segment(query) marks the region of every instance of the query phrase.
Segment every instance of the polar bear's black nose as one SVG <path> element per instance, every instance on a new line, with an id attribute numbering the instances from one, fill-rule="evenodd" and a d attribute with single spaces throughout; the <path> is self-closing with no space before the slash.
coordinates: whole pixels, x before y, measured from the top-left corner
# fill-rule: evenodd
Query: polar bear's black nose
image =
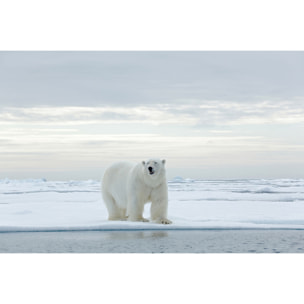
<path id="1" fill-rule="evenodd" d="M 152 167 L 148 167 L 148 169 L 151 173 L 153 170 L 153 168 Z"/>

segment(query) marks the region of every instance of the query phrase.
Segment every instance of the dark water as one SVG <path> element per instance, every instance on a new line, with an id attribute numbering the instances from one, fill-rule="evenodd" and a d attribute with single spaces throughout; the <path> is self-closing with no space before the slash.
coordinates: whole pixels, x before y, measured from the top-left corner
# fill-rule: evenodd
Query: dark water
<path id="1" fill-rule="evenodd" d="M 15 233 L 0 233 L 0 252 L 3 253 L 304 253 L 304 230 L 204 230 L 202 231 L 111 231 L 57 232 L 37 232 Z"/>

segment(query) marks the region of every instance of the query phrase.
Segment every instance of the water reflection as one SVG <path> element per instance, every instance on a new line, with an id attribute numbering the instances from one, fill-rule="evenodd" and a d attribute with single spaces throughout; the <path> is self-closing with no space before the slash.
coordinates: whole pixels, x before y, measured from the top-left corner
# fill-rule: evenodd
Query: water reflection
<path id="1" fill-rule="evenodd" d="M 161 238 L 166 237 L 168 236 L 168 232 L 164 231 L 112 231 L 107 233 L 107 237 L 108 239 L 117 240 L 135 239 L 154 238 Z"/>

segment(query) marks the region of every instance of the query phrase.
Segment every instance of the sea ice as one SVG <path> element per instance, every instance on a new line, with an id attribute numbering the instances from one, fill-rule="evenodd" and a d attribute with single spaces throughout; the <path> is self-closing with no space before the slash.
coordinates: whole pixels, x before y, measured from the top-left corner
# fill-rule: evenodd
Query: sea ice
<path id="1" fill-rule="evenodd" d="M 107 221 L 107 212 L 101 198 L 99 181 L 47 181 L 43 179 L 12 180 L 6 179 L 0 180 L 0 232 L 11 231 L 55 231 L 84 230 L 155 230 L 224 229 L 278 229 L 304 229 L 304 179 L 252 180 L 196 180 L 176 178 L 168 182 L 169 196 L 169 218 L 173 221 L 172 225 L 163 225 L 151 223 L 123 222 Z M 145 216 L 149 216 L 149 203 L 145 208 Z"/>

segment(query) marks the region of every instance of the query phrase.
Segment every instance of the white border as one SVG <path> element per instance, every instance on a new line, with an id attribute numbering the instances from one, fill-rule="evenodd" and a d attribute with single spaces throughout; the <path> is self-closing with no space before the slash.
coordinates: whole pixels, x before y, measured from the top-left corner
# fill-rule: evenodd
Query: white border
<path id="1" fill-rule="evenodd" d="M 27 0 L 1 1 L 0 14 L 0 49 L 5 50 L 303 50 L 304 43 L 302 37 L 303 22 L 301 1 L 295 0 L 286 1 L 260 0 L 251 1 L 231 0 L 196 1 L 192 0 L 183 1 L 161 0 L 148 1 L 136 0 L 125 1 L 121 0 L 103 1 L 91 0 L 82 1 L 62 0 Z"/>
<path id="2" fill-rule="evenodd" d="M 7 255 L 1 256 L 0 263 L 2 274 L 0 280 L 1 287 L 0 302 L 5 303 L 74 303 L 88 303 L 92 304 L 109 303 L 162 303 L 242 303 L 298 303 L 302 296 L 301 277 L 295 277 L 295 271 L 303 274 L 304 268 L 302 255 L 270 255 L 209 254 L 205 255 L 193 254 L 180 255 L 176 254 L 155 255 L 135 254 L 118 254 L 114 255 L 100 254 L 88 254 L 76 255 L 56 254 L 50 255 L 28 254 L 26 255 Z"/>
<path id="3" fill-rule="evenodd" d="M 167 1 L 161 0 L 147 1 L 139 0 L 87 1 L 55 0 L 51 1 L 31 0 L 1 1 L 0 14 L 0 50 L 303 50 L 303 11 L 301 1 L 271 1 L 267 0 L 245 1 L 217 1 Z M 91 303 L 153 303 L 157 302 L 226 303 L 297 303 L 302 296 L 301 278 L 299 274 L 303 273 L 303 255 L 217 255 L 96 255 L 0 255 L 1 274 L 0 278 L 1 290 L 0 299 L 2 303 Z"/>

